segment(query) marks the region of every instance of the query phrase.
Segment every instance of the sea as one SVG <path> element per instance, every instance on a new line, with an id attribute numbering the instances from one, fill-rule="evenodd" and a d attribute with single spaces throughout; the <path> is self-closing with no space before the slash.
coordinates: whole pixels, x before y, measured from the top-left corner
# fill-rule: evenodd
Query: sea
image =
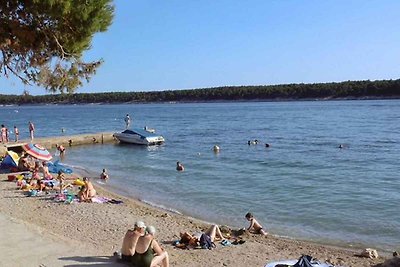
<path id="1" fill-rule="evenodd" d="M 11 106 L 0 106 L 0 123 L 6 125 L 12 132 L 14 124 L 19 127 L 21 138 L 28 138 L 28 120 L 35 123 L 37 137 L 43 137 L 103 132 L 117 132 L 125 129 L 124 117 L 128 113 L 133 120 L 132 127 L 142 128 L 146 126 L 154 129 L 166 139 L 165 144 L 157 146 L 143 146 L 120 144 L 87 145 L 68 148 L 63 162 L 78 170 L 84 170 L 89 176 L 98 177 L 104 167 L 109 171 L 110 178 L 105 187 L 117 193 L 137 199 L 157 207 L 209 222 L 228 225 L 234 227 L 245 227 L 249 224 L 243 216 L 251 211 L 269 233 L 286 237 L 348 247 L 372 247 L 387 251 L 400 250 L 400 100 L 344 100 L 338 101 L 239 102 L 206 103 L 118 104 Z M 178 160 L 185 166 L 185 172 L 177 172 L 175 168 Z M 219 154 L 213 151 L 214 144 L 220 147 Z"/>

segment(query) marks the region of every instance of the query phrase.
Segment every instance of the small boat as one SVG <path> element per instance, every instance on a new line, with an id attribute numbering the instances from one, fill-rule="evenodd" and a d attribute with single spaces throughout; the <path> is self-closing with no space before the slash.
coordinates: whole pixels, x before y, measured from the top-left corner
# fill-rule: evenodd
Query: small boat
<path id="1" fill-rule="evenodd" d="M 134 129 L 130 130 L 126 130 L 120 133 L 114 133 L 114 137 L 118 139 L 120 142 L 144 145 L 157 145 L 161 144 L 165 142 L 165 140 L 163 136 L 148 132 L 148 131 L 140 129 Z"/>

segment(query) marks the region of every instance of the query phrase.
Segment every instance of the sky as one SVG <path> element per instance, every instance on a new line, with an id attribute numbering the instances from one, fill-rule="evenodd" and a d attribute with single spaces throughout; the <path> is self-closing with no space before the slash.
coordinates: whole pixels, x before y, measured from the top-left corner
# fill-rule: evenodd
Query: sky
<path id="1" fill-rule="evenodd" d="M 77 89 L 78 93 L 122 91 L 154 91 L 188 89 L 238 85 L 270 85 L 275 84 L 333 82 L 352 80 L 367 80 L 396 79 L 400 78 L 400 38 L 399 30 L 400 22 L 400 1 L 396 0 L 201 0 L 194 1 L 180 0 L 158 0 L 148 1 L 126 0 L 115 0 L 115 15 L 114 22 L 106 32 L 96 34 L 90 50 L 85 53 L 85 59 L 94 60 L 102 58 L 104 62 L 90 82 Z M 15 78 L 6 78 L 0 75 L 0 94 L 21 94 L 26 88 L 32 95 L 46 94 L 45 89 L 33 86 L 25 86 Z"/>

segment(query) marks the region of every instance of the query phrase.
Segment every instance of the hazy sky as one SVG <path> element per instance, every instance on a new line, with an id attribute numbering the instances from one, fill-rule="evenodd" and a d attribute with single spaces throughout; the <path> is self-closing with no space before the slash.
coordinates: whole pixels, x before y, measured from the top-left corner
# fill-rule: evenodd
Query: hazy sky
<path id="1" fill-rule="evenodd" d="M 78 89 L 78 92 L 141 91 L 198 88 L 231 85 L 261 85 L 291 83 L 305 83 L 355 80 L 398 79 L 400 71 L 400 0 L 392 0 L 240 0 L 161 0 L 147 1 L 117 0 L 115 19 L 108 31 L 95 36 L 92 49 L 86 53 L 85 58 L 98 59 L 102 57 L 105 61 L 90 83 Z M 33 94 L 45 94 L 45 89 L 22 85 L 17 79 L 7 79 L 0 76 L 0 94 L 20 94 L 26 88 Z"/>

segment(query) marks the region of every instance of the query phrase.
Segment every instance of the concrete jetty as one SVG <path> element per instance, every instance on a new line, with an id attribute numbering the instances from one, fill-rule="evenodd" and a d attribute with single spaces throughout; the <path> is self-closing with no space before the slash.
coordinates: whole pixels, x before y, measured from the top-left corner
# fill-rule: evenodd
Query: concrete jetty
<path id="1" fill-rule="evenodd" d="M 62 145 L 67 148 L 80 145 L 97 144 L 102 144 L 106 143 L 119 142 L 113 137 L 113 133 L 107 132 L 103 132 L 99 133 L 94 133 L 75 135 L 70 135 L 51 137 L 35 138 L 31 143 L 39 144 L 48 149 L 56 148 L 56 144 Z M 0 155 L 4 155 L 8 149 L 12 149 L 14 147 L 18 147 L 31 142 L 29 138 L 25 140 L 21 140 L 18 142 L 10 142 L 6 144 L 0 144 Z"/>

